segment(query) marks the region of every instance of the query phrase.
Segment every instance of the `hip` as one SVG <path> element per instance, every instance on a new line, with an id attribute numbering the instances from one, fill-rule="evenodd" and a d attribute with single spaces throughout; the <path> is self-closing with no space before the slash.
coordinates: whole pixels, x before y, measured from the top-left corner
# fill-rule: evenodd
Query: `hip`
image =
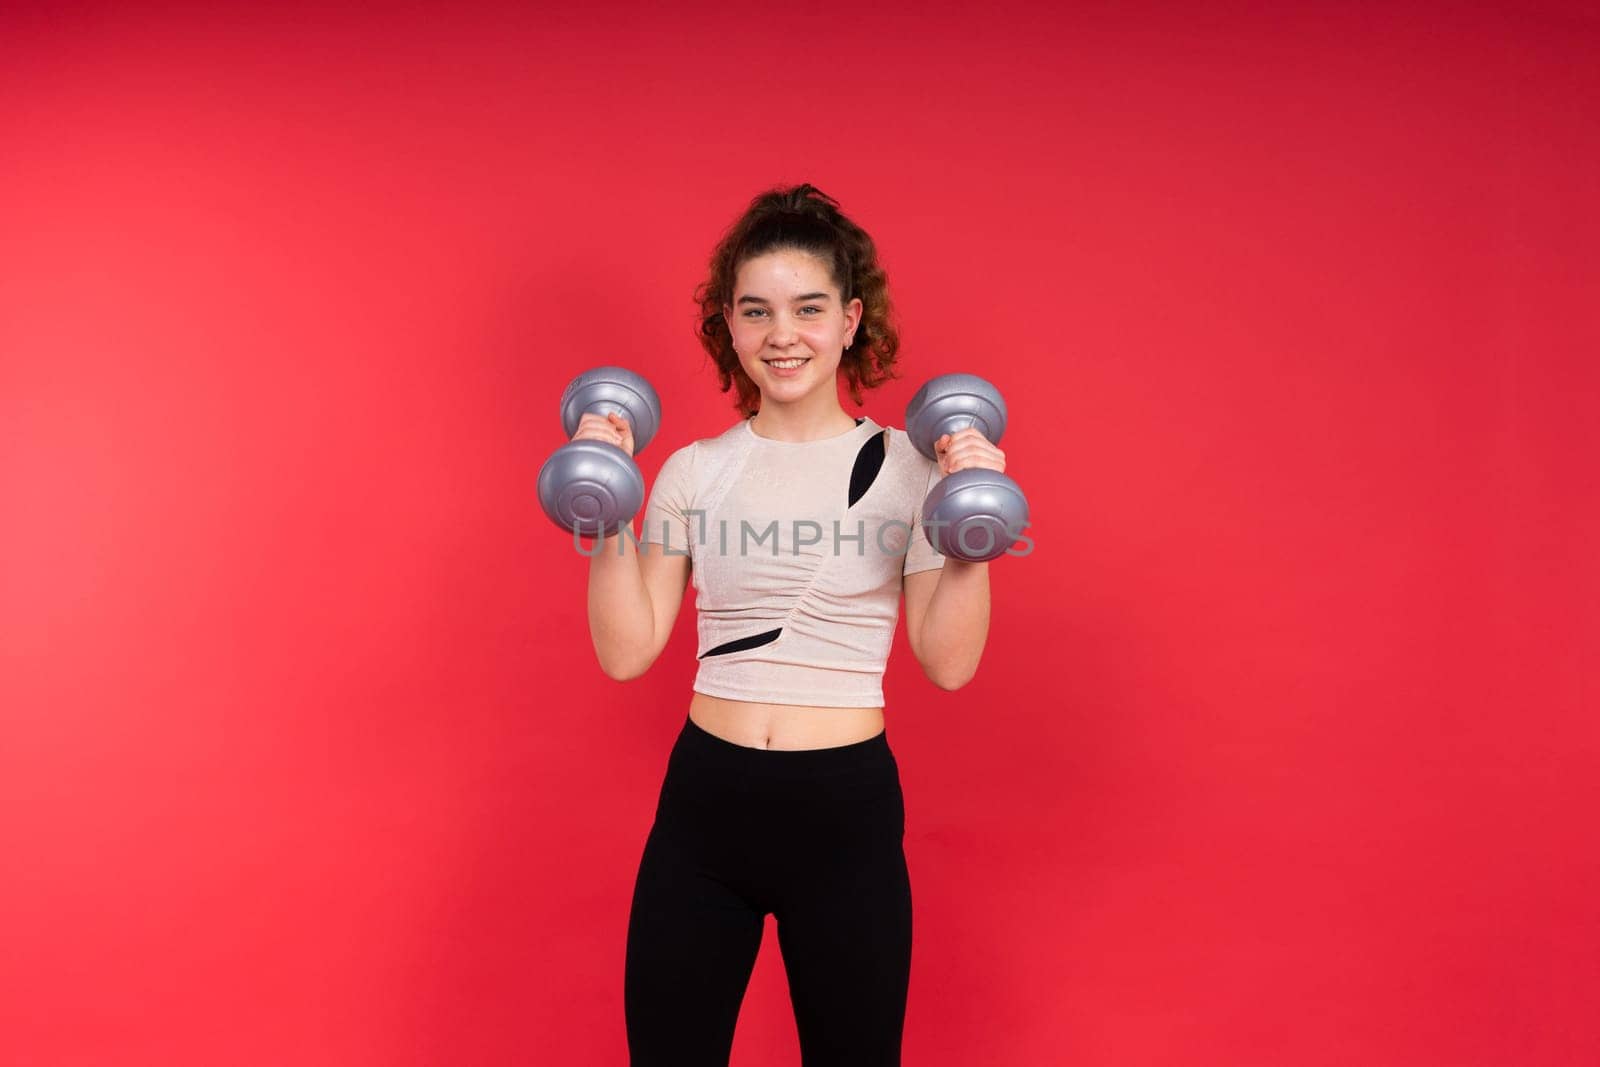
<path id="1" fill-rule="evenodd" d="M 657 829 L 698 848 L 745 850 L 797 858 L 843 857 L 897 846 L 904 832 L 905 804 L 897 763 L 884 731 L 860 742 L 818 749 L 768 750 L 733 744 L 703 730 L 687 719 L 670 754 L 656 813 Z"/>

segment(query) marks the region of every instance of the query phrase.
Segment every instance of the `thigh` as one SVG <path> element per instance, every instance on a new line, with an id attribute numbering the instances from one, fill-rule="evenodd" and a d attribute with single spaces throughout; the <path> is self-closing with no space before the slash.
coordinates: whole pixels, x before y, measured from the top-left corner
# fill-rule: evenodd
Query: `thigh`
<path id="1" fill-rule="evenodd" d="M 690 849 L 657 823 L 647 838 L 634 890 L 627 935 L 624 1000 L 631 1067 L 727 1064 L 738 1013 L 763 933 L 763 915 Z"/>
<path id="2" fill-rule="evenodd" d="M 813 867 L 813 873 L 789 886 L 775 916 L 805 1066 L 899 1065 L 912 948 L 912 907 L 909 877 L 900 835 L 878 834 L 838 854 L 835 864 Z"/>

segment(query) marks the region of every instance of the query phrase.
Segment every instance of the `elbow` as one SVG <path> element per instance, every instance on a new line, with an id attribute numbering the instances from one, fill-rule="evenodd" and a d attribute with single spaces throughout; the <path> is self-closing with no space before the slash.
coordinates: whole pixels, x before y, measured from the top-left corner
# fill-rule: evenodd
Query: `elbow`
<path id="1" fill-rule="evenodd" d="M 620 668 L 602 665 L 602 672 L 610 679 L 617 682 L 629 682 L 639 677 L 646 672 L 642 669 Z"/>
<path id="2" fill-rule="evenodd" d="M 963 687 L 971 681 L 974 676 L 974 672 L 953 673 L 925 670 L 925 674 L 932 683 L 938 688 L 945 691 L 954 691 Z"/>
<path id="3" fill-rule="evenodd" d="M 644 675 L 653 663 L 653 658 L 610 658 L 601 656 L 599 662 L 602 672 L 611 680 L 625 683 L 636 679 Z"/>

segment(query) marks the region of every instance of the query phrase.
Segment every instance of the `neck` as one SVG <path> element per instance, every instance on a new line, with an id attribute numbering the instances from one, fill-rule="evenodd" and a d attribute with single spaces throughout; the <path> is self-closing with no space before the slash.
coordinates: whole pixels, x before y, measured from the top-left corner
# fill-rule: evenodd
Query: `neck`
<path id="1" fill-rule="evenodd" d="M 830 438 L 849 431 L 855 424 L 855 419 L 846 413 L 840 404 L 836 393 L 831 395 L 819 392 L 789 403 L 778 403 L 764 397 L 760 409 L 751 421 L 752 429 L 760 436 L 774 440 L 800 442 Z"/>

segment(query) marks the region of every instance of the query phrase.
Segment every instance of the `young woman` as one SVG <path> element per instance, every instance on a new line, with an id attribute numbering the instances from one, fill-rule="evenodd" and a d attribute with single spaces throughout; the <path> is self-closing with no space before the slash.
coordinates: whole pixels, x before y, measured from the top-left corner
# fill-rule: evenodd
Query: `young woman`
<path id="1" fill-rule="evenodd" d="M 1004 454 L 972 429 L 939 439 L 937 465 L 916 453 L 904 431 L 846 414 L 838 396 L 841 377 L 857 406 L 862 392 L 892 378 L 898 344 L 885 279 L 872 240 L 817 189 L 805 184 L 759 195 L 712 252 L 709 278 L 700 287 L 701 339 L 744 418 L 721 434 L 694 442 L 667 457 L 652 489 L 637 547 L 626 537 L 593 554 L 587 602 L 591 633 L 601 667 L 621 681 L 647 671 L 667 643 L 691 573 L 697 589 L 699 666 L 686 721 L 670 755 L 653 826 L 644 846 L 628 927 L 624 992 L 632 1067 L 727 1064 L 737 1017 L 769 912 L 774 914 L 803 1056 L 807 1067 L 898 1064 L 911 958 L 911 896 L 903 848 L 904 798 L 884 725 L 881 681 L 903 592 L 910 646 L 927 676 L 940 688 L 956 689 L 973 677 L 986 640 L 989 612 L 987 564 L 944 559 L 931 549 L 920 527 L 920 503 L 939 477 L 970 466 L 1004 470 Z M 631 429 L 622 417 L 586 415 L 574 437 L 608 440 L 633 453 Z"/>

